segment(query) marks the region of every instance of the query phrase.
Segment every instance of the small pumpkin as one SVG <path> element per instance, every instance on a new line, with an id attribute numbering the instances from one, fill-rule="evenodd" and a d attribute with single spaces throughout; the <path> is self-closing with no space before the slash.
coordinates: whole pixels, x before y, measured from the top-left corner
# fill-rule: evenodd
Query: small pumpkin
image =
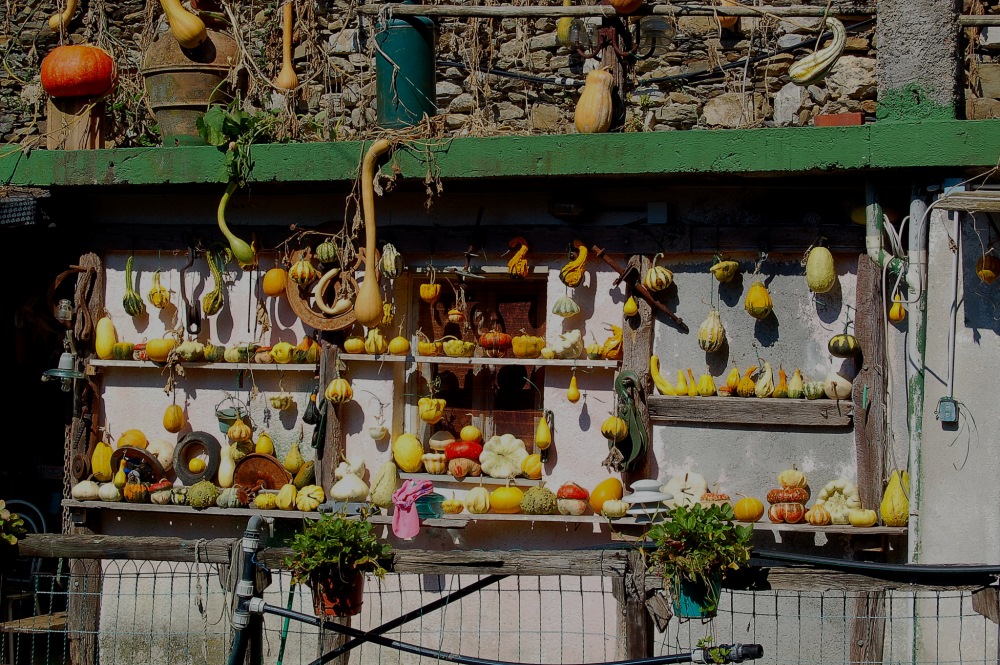
<path id="1" fill-rule="evenodd" d="M 147 357 L 154 362 L 166 362 L 171 351 L 173 351 L 177 344 L 176 340 L 172 338 L 165 338 L 161 339 L 154 339 L 147 342 L 145 348 Z"/>
<path id="2" fill-rule="evenodd" d="M 605 420 L 601 427 L 601 433 L 607 439 L 616 443 L 626 438 L 629 433 L 627 423 L 620 417 L 612 415 Z"/>
<path id="3" fill-rule="evenodd" d="M 813 526 L 825 526 L 831 524 L 831 514 L 823 505 L 816 505 L 809 509 L 805 514 L 804 518 L 807 523 Z"/>
<path id="4" fill-rule="evenodd" d="M 375 327 L 370 329 L 367 334 L 365 339 L 364 346 L 365 352 L 371 355 L 380 355 L 385 354 L 388 349 L 388 342 L 379 328 Z"/>
<path id="5" fill-rule="evenodd" d="M 495 513 L 506 514 L 515 514 L 521 512 L 521 503 L 524 497 L 524 493 L 520 488 L 512 486 L 502 486 L 494 490 L 490 495 L 490 505 Z"/>
<path id="6" fill-rule="evenodd" d="M 540 454 L 529 454 L 521 464 L 521 472 L 530 479 L 538 480 L 542 478 L 543 472 L 543 467 Z"/>
<path id="7" fill-rule="evenodd" d="M 149 485 L 141 481 L 138 472 L 133 471 L 128 474 L 128 479 L 122 491 L 126 501 L 130 503 L 149 503 Z"/>
<path id="8" fill-rule="evenodd" d="M 295 506 L 299 511 L 306 512 L 311 512 L 317 510 L 319 506 L 325 499 L 325 494 L 323 488 L 317 485 L 305 485 L 302 489 L 297 491 L 295 497 Z"/>
<path id="9" fill-rule="evenodd" d="M 844 333 L 833 336 L 828 343 L 828 350 L 834 357 L 846 358 L 855 356 L 859 354 L 861 350 L 858 339 L 854 335 Z"/>
<path id="10" fill-rule="evenodd" d="M 425 471 L 430 474 L 441 475 L 446 474 L 448 470 L 447 456 L 443 453 L 424 453 L 421 458 Z"/>
<path id="11" fill-rule="evenodd" d="M 337 247 L 330 239 L 325 240 L 316 247 L 314 254 L 319 261 L 324 264 L 331 264 L 338 260 Z"/>
<path id="12" fill-rule="evenodd" d="M 441 288 L 441 283 L 431 282 L 429 283 L 421 284 L 419 288 L 419 297 L 426 303 L 433 305 L 440 298 Z"/>
<path id="13" fill-rule="evenodd" d="M 347 354 L 360 354 L 365 353 L 365 339 L 356 335 L 347 338 L 344 342 L 344 349 Z"/>
<path id="14" fill-rule="evenodd" d="M 512 338 L 511 342 L 513 355 L 518 358 L 529 359 L 538 358 L 541 354 L 541 350 L 545 345 L 545 340 L 540 337 L 529 335 L 519 335 Z"/>
<path id="15" fill-rule="evenodd" d="M 563 295 L 556 300 L 551 311 L 557 315 L 564 318 L 569 318 L 578 314 L 581 310 L 578 304 L 570 297 L 566 295 Z"/>
<path id="16" fill-rule="evenodd" d="M 109 94 L 114 87 L 116 76 L 115 63 L 109 54 L 101 48 L 86 44 L 57 46 L 42 60 L 40 72 L 41 85 L 48 95 L 54 98 L 90 97 L 95 98 Z"/>
<path id="17" fill-rule="evenodd" d="M 619 499 L 612 499 L 604 502 L 601 509 L 600 514 L 605 517 L 611 519 L 617 519 L 625 516 L 630 505 Z"/>
<path id="18" fill-rule="evenodd" d="M 505 354 L 506 350 L 511 348 L 512 342 L 511 336 L 503 332 L 494 330 L 482 334 L 479 338 L 479 344 L 484 350 L 487 356 L 492 358 L 501 357 Z"/>
<path id="19" fill-rule="evenodd" d="M 591 507 L 595 513 L 601 514 L 604 503 L 610 500 L 620 500 L 623 495 L 623 486 L 620 480 L 615 477 L 610 477 L 600 482 L 591 492 L 589 501 Z"/>
<path id="20" fill-rule="evenodd" d="M 769 520 L 774 523 L 782 523 L 795 524 L 804 520 L 806 510 L 802 503 L 778 503 L 771 506 L 768 512 Z"/>
<path id="21" fill-rule="evenodd" d="M 463 502 L 457 499 L 454 492 L 450 499 L 446 499 L 442 504 L 443 511 L 447 514 L 458 514 L 464 512 L 464 506 Z"/>
<path id="22" fill-rule="evenodd" d="M 465 316 L 461 309 L 453 308 L 448 310 L 447 314 L 447 318 L 450 323 L 459 324 L 465 320 Z"/>
<path id="23" fill-rule="evenodd" d="M 734 515 L 737 521 L 752 523 L 759 521 L 763 515 L 765 510 L 762 502 L 754 497 L 745 497 L 737 501 L 734 507 Z"/>
<path id="24" fill-rule="evenodd" d="M 725 341 L 725 330 L 722 324 L 719 312 L 714 306 L 710 311 L 704 322 L 699 326 L 698 333 L 698 342 L 701 349 L 709 354 L 718 351 L 722 346 Z"/>
<path id="25" fill-rule="evenodd" d="M 133 360 L 134 355 L 135 345 L 128 342 L 118 342 L 113 345 L 111 354 L 114 359 L 119 360 Z"/>
<path id="26" fill-rule="evenodd" d="M 320 273 L 309 260 L 303 258 L 295 262 L 290 268 L 289 275 L 293 282 L 302 286 L 307 286 L 320 277 Z"/>
<path id="27" fill-rule="evenodd" d="M 865 528 L 874 526 L 878 520 L 878 516 L 875 510 L 868 509 L 851 509 L 848 514 L 848 518 L 849 522 L 852 526 Z"/>
<path id="28" fill-rule="evenodd" d="M 225 362 L 225 354 L 226 350 L 224 346 L 207 344 L 204 350 L 204 358 L 206 362 Z"/>
<path id="29" fill-rule="evenodd" d="M 353 390 L 349 382 L 345 379 L 341 377 L 337 377 L 330 382 L 326 389 L 324 394 L 327 400 L 334 404 L 341 404 L 350 401 L 353 397 Z"/>
<path id="30" fill-rule="evenodd" d="M 262 290 L 267 297 L 282 297 L 286 292 L 288 273 L 282 268 L 275 267 L 267 271 L 264 276 L 262 282 Z"/>
<path id="31" fill-rule="evenodd" d="M 133 447 L 145 449 L 148 444 L 148 439 L 142 431 L 137 429 L 129 429 L 122 433 L 117 440 L 117 444 L 118 448 L 127 447 Z"/>
<path id="32" fill-rule="evenodd" d="M 573 482 L 569 482 L 562 485 L 558 490 L 556 494 L 557 500 L 557 507 L 560 513 L 564 515 L 577 516 L 582 515 L 587 511 L 589 494 L 585 489 Z"/>
<path id="33" fill-rule="evenodd" d="M 754 281 L 749 290 L 745 299 L 745 309 L 755 319 L 762 320 L 766 318 L 772 313 L 773 305 L 769 292 L 761 281 Z"/>
<path id="34" fill-rule="evenodd" d="M 808 501 L 809 497 L 809 493 L 805 488 L 799 487 L 788 487 L 790 488 L 771 489 L 767 495 L 767 500 L 769 504 L 786 503 L 804 503 Z"/>
<path id="35" fill-rule="evenodd" d="M 779 473 L 777 479 L 782 488 L 805 488 L 808 483 L 807 476 L 794 465 L 792 467 Z"/>
<path id="36" fill-rule="evenodd" d="M 803 384 L 803 392 L 806 398 L 810 400 L 820 399 L 826 395 L 824 382 L 820 381 L 808 381 Z"/>
<path id="37" fill-rule="evenodd" d="M 651 266 L 647 271 L 643 279 L 643 285 L 651 292 L 658 292 L 669 288 L 673 281 L 673 273 L 665 267 L 656 265 L 658 259 L 663 257 L 663 253 L 657 253 L 652 259 Z"/>

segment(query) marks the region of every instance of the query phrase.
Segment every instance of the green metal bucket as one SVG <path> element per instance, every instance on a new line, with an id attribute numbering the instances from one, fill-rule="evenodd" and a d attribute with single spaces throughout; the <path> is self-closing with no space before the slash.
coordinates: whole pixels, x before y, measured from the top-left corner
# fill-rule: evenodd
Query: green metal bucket
<path id="1" fill-rule="evenodd" d="M 376 49 L 376 97 L 378 126 L 385 128 L 402 128 L 417 125 L 425 115 L 432 116 L 437 113 L 435 62 L 435 27 L 433 21 L 426 17 L 406 17 L 393 18 L 387 22 L 379 24 L 375 35 Z"/>

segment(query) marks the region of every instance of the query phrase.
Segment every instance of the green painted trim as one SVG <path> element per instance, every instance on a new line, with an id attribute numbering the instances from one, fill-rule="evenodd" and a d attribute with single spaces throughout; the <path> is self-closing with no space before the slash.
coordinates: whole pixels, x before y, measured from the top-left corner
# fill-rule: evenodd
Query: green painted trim
<path id="1" fill-rule="evenodd" d="M 911 83 L 902 88 L 885 91 L 880 94 L 876 114 L 877 120 L 881 122 L 893 121 L 910 122 L 939 121 L 946 121 L 955 119 L 955 109 L 953 105 L 942 104 L 936 101 L 917 83 Z"/>
<path id="2" fill-rule="evenodd" d="M 994 165 L 1000 152 L 1000 120 L 970 121 L 951 120 L 919 123 L 886 122 L 854 127 L 821 127 L 610 134 L 461 138 L 398 150 L 394 157 L 404 177 L 423 179 L 430 167 L 443 179 L 509 178 L 559 176 L 652 176 L 674 174 L 776 174 L 817 171 L 831 172 L 931 167 L 959 168 Z M 195 146 L 189 147 L 62 151 L 35 150 L 28 155 L 0 151 L 0 184 L 43 187 L 60 186 L 137 185 L 224 183 L 223 156 L 215 147 Z M 254 182 L 349 182 L 355 178 L 365 144 L 353 142 L 260 145 L 254 148 Z"/>

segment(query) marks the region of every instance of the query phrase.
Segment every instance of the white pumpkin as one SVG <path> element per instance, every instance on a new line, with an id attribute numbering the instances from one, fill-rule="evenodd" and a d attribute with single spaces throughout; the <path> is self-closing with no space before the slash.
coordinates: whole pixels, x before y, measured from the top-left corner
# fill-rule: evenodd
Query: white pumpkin
<path id="1" fill-rule="evenodd" d="M 689 506 L 699 503 L 703 494 L 708 493 L 708 484 L 702 475 L 690 471 L 673 477 L 661 488 L 661 492 L 672 495 L 672 498 L 663 502 L 669 509 L 679 506 Z"/>
<path id="2" fill-rule="evenodd" d="M 334 501 L 355 502 L 364 502 L 368 496 L 369 492 L 369 486 L 358 476 L 352 473 L 347 473 L 336 483 L 331 488 L 329 494 L 329 498 Z"/>
<path id="3" fill-rule="evenodd" d="M 111 502 L 118 502 L 122 500 L 122 496 L 121 492 L 112 482 L 101 484 L 98 492 L 100 501 Z"/>
<path id="4" fill-rule="evenodd" d="M 494 436 L 487 441 L 480 456 L 480 462 L 483 473 L 494 478 L 510 478 L 520 474 L 522 463 L 528 456 L 524 442 L 511 434 L 505 434 L 501 436 Z"/>
<path id="5" fill-rule="evenodd" d="M 827 483 L 819 494 L 815 505 L 822 505 L 830 512 L 832 524 L 845 525 L 849 523 L 849 514 L 851 510 L 862 509 L 862 504 L 857 486 L 850 479 L 841 478 Z"/>
<path id="6" fill-rule="evenodd" d="M 99 491 L 101 487 L 95 481 L 85 480 L 74 485 L 71 491 L 71 497 L 78 501 L 95 501 L 100 499 Z"/>
<path id="7" fill-rule="evenodd" d="M 164 471 L 169 471 L 172 469 L 174 453 L 174 444 L 163 439 L 159 439 L 148 443 L 146 448 L 147 452 L 153 454 L 162 467 Z"/>
<path id="8" fill-rule="evenodd" d="M 836 400 L 844 400 L 850 398 L 852 391 L 852 382 L 837 372 L 830 372 L 824 380 L 824 390 L 828 398 Z"/>

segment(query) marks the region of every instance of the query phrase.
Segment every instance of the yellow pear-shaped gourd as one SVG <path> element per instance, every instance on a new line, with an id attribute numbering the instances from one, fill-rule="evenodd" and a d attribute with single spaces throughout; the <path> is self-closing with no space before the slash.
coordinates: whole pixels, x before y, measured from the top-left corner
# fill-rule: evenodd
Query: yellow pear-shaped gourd
<path id="1" fill-rule="evenodd" d="M 204 22 L 199 18 L 182 7 L 179 0 L 159 0 L 167 18 L 171 32 L 180 45 L 184 48 L 189 49 L 195 48 L 202 44 L 207 38 L 207 32 Z"/>
<path id="2" fill-rule="evenodd" d="M 255 446 L 255 452 L 259 454 L 274 455 L 274 447 L 272 437 L 264 430 L 258 437 Z"/>
<path id="3" fill-rule="evenodd" d="M 572 376 L 567 393 L 567 400 L 572 403 L 578 402 L 581 396 L 581 394 L 578 388 L 575 372 Z"/>
<path id="4" fill-rule="evenodd" d="M 711 374 L 706 372 L 699 379 L 697 388 L 699 396 L 706 397 L 715 396 L 717 391 L 715 382 Z"/>
<path id="5" fill-rule="evenodd" d="M 218 485 L 223 488 L 228 488 L 233 486 L 234 480 L 235 464 L 233 454 L 235 444 L 222 446 L 220 457 L 220 462 L 218 472 Z"/>
<path id="6" fill-rule="evenodd" d="M 623 307 L 623 314 L 627 317 L 635 316 L 638 312 L 638 307 L 636 302 L 634 296 L 630 296 L 627 300 Z"/>
<path id="7" fill-rule="evenodd" d="M 127 477 L 125 471 L 125 460 L 124 458 L 120 461 L 119 470 L 114 474 L 113 483 L 116 488 L 120 490 L 123 489 L 127 481 Z"/>
<path id="8" fill-rule="evenodd" d="M 105 316 L 98 321 L 95 331 L 95 350 L 99 358 L 103 360 L 112 359 L 114 346 L 118 340 L 116 329 L 110 317 Z"/>
<path id="9" fill-rule="evenodd" d="M 741 379 L 741 375 L 738 368 L 735 364 L 733 368 L 727 377 L 726 384 L 727 388 L 729 388 L 731 394 L 735 394 L 738 388 Z"/>
<path id="10" fill-rule="evenodd" d="M 888 318 L 894 323 L 900 323 L 905 319 L 906 311 L 899 293 L 897 292 L 893 298 L 893 304 L 889 311 Z"/>
<path id="11" fill-rule="evenodd" d="M 539 421 L 536 431 L 534 440 L 535 448 L 539 450 L 545 450 L 551 445 L 552 441 L 551 431 L 546 418 L 545 414 L 543 414 Z"/>
<path id="12" fill-rule="evenodd" d="M 689 391 L 687 381 L 683 370 L 679 369 L 678 372 L 678 379 L 675 391 L 677 395 L 682 396 L 688 395 Z"/>
<path id="13" fill-rule="evenodd" d="M 698 388 L 698 384 L 694 377 L 692 369 L 688 367 L 687 372 L 687 395 L 691 397 L 695 397 L 699 396 Z"/>
<path id="14" fill-rule="evenodd" d="M 574 122 L 576 128 L 579 133 L 601 133 L 606 132 L 611 128 L 612 114 L 612 94 L 613 79 L 611 73 L 604 69 L 596 69 L 589 72 L 586 78 L 586 82 L 576 107 Z"/>
<path id="15" fill-rule="evenodd" d="M 302 466 L 304 462 L 299 446 L 299 442 L 295 442 L 284 459 L 283 464 L 286 470 L 294 476 Z"/>
<path id="16" fill-rule="evenodd" d="M 909 477 L 906 471 L 893 470 L 880 506 L 880 512 L 885 526 L 897 527 L 906 526 L 908 522 L 909 504 L 908 498 L 909 486 Z"/>

